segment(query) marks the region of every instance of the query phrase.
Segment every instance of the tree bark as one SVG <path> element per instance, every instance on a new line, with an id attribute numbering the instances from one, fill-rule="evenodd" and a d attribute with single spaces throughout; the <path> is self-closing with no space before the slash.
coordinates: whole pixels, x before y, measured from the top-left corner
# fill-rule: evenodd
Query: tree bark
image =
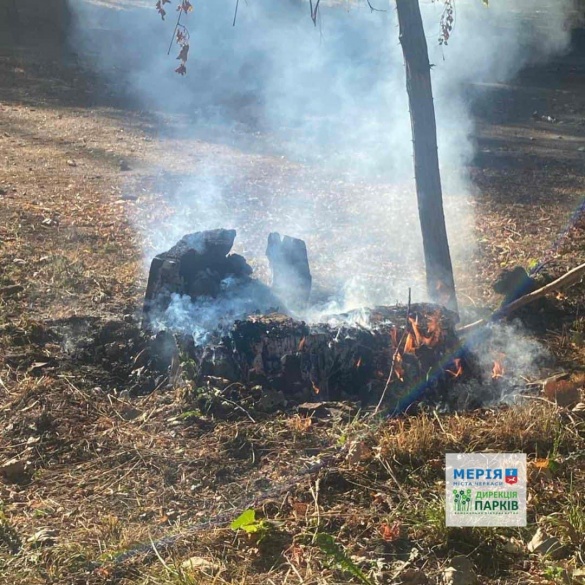
<path id="1" fill-rule="evenodd" d="M 443 208 L 442 195 L 438 156 L 436 127 L 427 44 L 418 0 L 396 0 L 396 4 L 400 31 L 400 39 L 405 62 L 413 141 L 416 187 L 426 269 L 427 290 L 431 300 L 457 312 L 457 302 Z"/>

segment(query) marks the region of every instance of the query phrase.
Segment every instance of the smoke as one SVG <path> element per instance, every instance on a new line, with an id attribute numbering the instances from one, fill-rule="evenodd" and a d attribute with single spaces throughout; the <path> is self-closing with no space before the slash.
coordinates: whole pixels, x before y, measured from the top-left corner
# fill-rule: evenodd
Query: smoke
<path id="1" fill-rule="evenodd" d="M 476 369 L 480 378 L 472 377 L 467 381 L 452 387 L 446 400 L 447 408 L 462 410 L 481 405 L 486 406 L 502 404 L 516 404 L 524 399 L 527 381 L 539 379 L 542 370 L 551 366 L 553 362 L 551 354 L 538 341 L 527 334 L 524 327 L 520 321 L 514 321 L 510 323 L 495 322 L 469 335 L 466 341 L 466 347 L 474 357 Z"/>
<path id="2" fill-rule="evenodd" d="M 273 230 L 307 240 L 317 299 L 344 308 L 377 303 L 404 302 L 411 286 L 414 300 L 425 299 L 421 239 L 414 188 L 410 125 L 403 63 L 393 2 L 372 0 L 372 4 L 385 12 L 371 12 L 365 2 L 322 3 L 317 27 L 313 27 L 305 0 L 252 0 L 240 2 L 236 26 L 232 27 L 234 0 L 195 1 L 193 13 L 183 19 L 191 34 L 187 77 L 175 74 L 177 48 L 166 55 L 177 15 L 171 9 L 164 24 L 155 12 L 152 1 L 76 0 L 70 3 L 77 23 L 72 42 L 83 60 L 102 73 L 114 91 L 123 92 L 142 107 L 162 114 L 181 114 L 179 134 L 185 148 L 196 149 L 197 160 L 179 179 L 172 171 L 158 177 L 159 206 L 167 210 L 163 228 L 155 215 L 152 222 L 139 221 L 143 233 L 145 265 L 154 253 L 168 248 L 186 233 L 215 227 L 236 227 L 238 250 L 251 260 L 260 275 L 267 274 L 263 255 L 267 234 Z M 551 9 L 547 0 L 492 0 L 487 9 L 480 0 L 456 0 L 455 28 L 447 47 L 437 44 L 443 2 L 422 1 L 433 79 L 446 214 L 456 274 L 468 269 L 473 247 L 472 189 L 465 169 L 474 152 L 473 121 L 470 112 L 470 85 L 506 81 L 529 62 L 542 61 L 565 49 L 569 39 L 563 23 L 573 0 L 558 0 Z"/>
<path id="3" fill-rule="evenodd" d="M 236 320 L 243 319 L 256 311 L 265 312 L 270 312 L 278 309 L 278 301 L 271 293 L 270 289 L 260 283 L 253 281 L 243 285 L 233 278 L 226 278 L 221 284 L 221 291 L 218 298 L 201 297 L 195 305 L 188 295 L 173 294 L 169 305 L 164 311 L 160 311 L 150 317 L 150 327 L 155 331 L 169 329 L 173 331 L 180 331 L 192 335 L 196 344 L 204 344 L 210 339 L 212 334 L 227 333 Z"/>

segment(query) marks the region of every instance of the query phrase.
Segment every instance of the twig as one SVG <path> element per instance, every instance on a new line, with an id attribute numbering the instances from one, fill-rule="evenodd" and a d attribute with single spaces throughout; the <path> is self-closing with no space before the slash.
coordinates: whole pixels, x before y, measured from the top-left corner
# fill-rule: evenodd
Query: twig
<path id="1" fill-rule="evenodd" d="M 296 575 L 302 585 L 304 585 L 306 582 L 303 578 L 298 570 L 294 565 L 290 559 L 287 559 L 288 564 Z"/>
<path id="2" fill-rule="evenodd" d="M 310 492 L 313 497 L 315 505 L 316 522 L 315 531 L 315 538 L 320 529 L 320 512 L 319 499 L 320 479 L 316 477 L 314 489 L 313 486 L 309 486 Z"/>
<path id="3" fill-rule="evenodd" d="M 239 4 L 239 0 L 236 0 L 235 10 L 234 15 L 233 22 L 232 26 L 235 27 L 238 11 Z"/>
<path id="4" fill-rule="evenodd" d="M 576 283 L 585 276 L 585 262 L 568 272 L 554 281 L 543 287 L 516 300 L 500 309 L 497 314 L 504 316 L 548 294 L 566 286 L 570 286 Z"/>
<path id="5" fill-rule="evenodd" d="M 408 327 L 410 315 L 411 303 L 411 288 L 409 288 L 406 321 L 406 325 L 402 336 L 397 345 L 396 349 L 394 353 L 390 370 L 386 383 L 381 396 L 377 405 L 371 416 L 375 416 L 378 412 L 385 398 L 386 393 L 389 387 L 392 377 L 394 373 L 396 362 L 400 349 L 400 347 L 408 331 Z"/>
<path id="6" fill-rule="evenodd" d="M 176 576 L 176 571 L 171 570 L 170 568 L 161 556 L 159 552 L 156 547 L 155 543 L 152 538 L 152 537 L 149 532 L 149 537 L 152 548 L 156 556 L 166 570 L 170 573 Z"/>
<path id="7" fill-rule="evenodd" d="M 252 423 L 256 424 L 256 423 L 255 419 L 251 416 L 249 412 L 240 405 L 233 401 L 226 398 L 222 396 L 221 400 L 226 402 L 231 405 L 236 409 L 242 411 L 248 418 Z"/>
<path id="8" fill-rule="evenodd" d="M 371 12 L 387 12 L 387 10 L 373 7 L 370 1 L 371 0 L 366 0 Z"/>
<path id="9" fill-rule="evenodd" d="M 502 307 L 496 311 L 487 319 L 481 319 L 465 326 L 461 327 L 456 331 L 459 333 L 466 333 L 490 322 L 495 321 L 508 316 L 515 311 L 543 297 L 564 287 L 570 286 L 576 283 L 585 276 L 585 264 L 581 264 L 555 280 L 537 290 L 525 295 L 514 301 Z"/>
<path id="10" fill-rule="evenodd" d="M 457 328 L 456 332 L 462 334 L 473 330 L 487 323 L 490 319 L 483 319 L 483 318 L 478 320 L 461 327 Z"/>
<path id="11" fill-rule="evenodd" d="M 315 6 L 313 8 L 313 4 L 312 0 L 309 0 L 310 4 L 310 8 L 311 18 L 313 22 L 315 27 L 316 27 L 317 23 L 317 15 L 319 7 L 320 1 L 321 0 L 316 0 Z"/>
<path id="12" fill-rule="evenodd" d="M 178 16 L 177 21 L 172 37 L 167 54 L 168 55 L 170 55 L 171 50 L 176 37 L 176 34 L 178 29 L 180 25 L 180 21 L 183 11 L 182 5 L 181 4 Z"/>

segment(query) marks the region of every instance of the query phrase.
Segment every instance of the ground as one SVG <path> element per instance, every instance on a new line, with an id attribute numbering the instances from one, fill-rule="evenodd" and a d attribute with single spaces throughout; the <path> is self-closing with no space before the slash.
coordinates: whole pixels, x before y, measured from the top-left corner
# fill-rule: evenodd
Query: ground
<path id="1" fill-rule="evenodd" d="M 455 555 L 468 555 L 482 583 L 565 583 L 585 568 L 585 424 L 583 415 L 539 397 L 518 407 L 486 409 L 459 415 L 422 414 L 378 422 L 338 408 L 334 418 L 311 418 L 292 413 L 225 420 L 202 415 L 193 399 L 193 388 L 179 377 L 175 388 L 132 399 L 124 391 L 129 381 L 94 367 L 111 354 L 73 359 L 70 352 L 110 321 L 109 350 L 129 348 L 145 286 L 141 223 L 135 206 L 161 212 L 159 167 L 171 185 L 198 156 L 213 154 L 220 165 L 253 166 L 261 176 L 311 178 L 311 166 L 239 146 L 237 141 L 205 136 L 186 139 L 167 131 L 178 119 L 169 119 L 163 133 L 153 117 L 105 98 L 100 79 L 74 65 L 59 62 L 62 48 L 33 38 L 0 47 L 0 141 L 3 156 L 0 178 L 0 463 L 0 572 L 9 582 L 26 583 L 438 583 Z M 575 52 L 547 65 L 522 72 L 511 84 L 492 87 L 476 105 L 478 153 L 469 171 L 474 181 L 477 247 L 472 266 L 460 279 L 460 301 L 470 313 L 496 308 L 498 300 L 490 287 L 501 267 L 547 260 L 550 275 L 559 276 L 585 258 L 585 223 L 581 214 L 585 181 L 585 58 Z M 444 453 L 485 449 L 529 454 L 529 526 L 516 529 L 457 529 L 445 527 L 442 502 Z M 580 284 L 550 300 L 550 311 L 537 314 L 535 331 L 556 359 L 555 368 L 578 381 L 585 369 L 584 285 Z M 529 553 L 525 546 L 539 526 L 562 542 L 563 550 L 553 557 Z M 229 526 L 245 509 L 256 509 L 252 534 Z"/>

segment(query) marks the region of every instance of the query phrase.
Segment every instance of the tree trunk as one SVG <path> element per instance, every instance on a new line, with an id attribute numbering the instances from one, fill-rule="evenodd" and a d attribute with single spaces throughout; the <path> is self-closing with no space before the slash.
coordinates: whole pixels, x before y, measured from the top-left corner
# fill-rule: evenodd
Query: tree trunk
<path id="1" fill-rule="evenodd" d="M 427 45 L 418 0 L 396 0 L 396 4 L 400 30 L 400 40 L 404 55 L 414 149 L 415 177 L 420 221 L 422 232 L 426 269 L 427 289 L 431 300 L 457 312 L 457 304 L 452 267 L 446 230 L 442 199 L 442 193 L 438 159 L 436 125 Z"/>

